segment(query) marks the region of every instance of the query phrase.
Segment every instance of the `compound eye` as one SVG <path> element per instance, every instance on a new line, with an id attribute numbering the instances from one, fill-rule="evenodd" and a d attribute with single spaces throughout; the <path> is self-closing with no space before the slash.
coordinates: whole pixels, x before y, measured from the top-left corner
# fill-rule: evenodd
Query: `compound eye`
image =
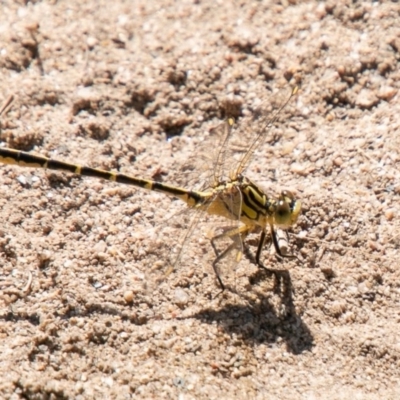
<path id="1" fill-rule="evenodd" d="M 286 225 L 290 223 L 291 217 L 291 211 L 290 206 L 288 202 L 284 200 L 280 200 L 277 205 L 275 217 L 275 221 L 277 225 Z"/>
<path id="2" fill-rule="evenodd" d="M 295 198 L 291 191 L 282 191 L 276 204 L 275 215 L 275 223 L 282 228 L 287 228 L 293 225 L 297 220 L 301 210 L 301 202 Z"/>
<path id="3" fill-rule="evenodd" d="M 286 190 L 282 191 L 280 198 L 281 197 L 283 199 L 288 199 L 292 201 L 294 200 L 294 196 L 293 193 L 287 190 Z"/>

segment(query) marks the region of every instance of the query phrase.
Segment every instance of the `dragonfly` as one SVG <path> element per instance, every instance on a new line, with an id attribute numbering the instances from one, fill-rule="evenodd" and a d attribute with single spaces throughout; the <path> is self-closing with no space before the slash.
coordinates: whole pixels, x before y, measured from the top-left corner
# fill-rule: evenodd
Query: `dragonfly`
<path id="1" fill-rule="evenodd" d="M 96 178 L 133 186 L 162 193 L 183 201 L 189 209 L 205 213 L 212 216 L 220 216 L 232 222 L 219 233 L 210 238 L 211 243 L 215 256 L 212 266 L 221 289 L 225 291 L 225 286 L 222 280 L 218 264 L 234 249 L 238 250 L 237 261 L 242 253 L 249 254 L 244 249 L 245 238 L 251 233 L 260 231 L 256 255 L 252 258 L 258 266 L 273 273 L 273 269 L 267 269 L 261 261 L 261 253 L 268 237 L 273 244 L 276 254 L 281 257 L 295 257 L 281 251 L 277 234 L 277 229 L 287 229 L 293 227 L 297 221 L 301 211 L 301 202 L 289 190 L 284 190 L 277 196 L 269 196 L 258 186 L 243 174 L 252 159 L 257 148 L 264 142 L 266 133 L 276 121 L 280 112 L 298 92 L 298 87 L 295 87 L 288 97 L 268 120 L 264 127 L 253 139 L 234 167 L 227 174 L 224 170 L 227 163 L 228 148 L 235 122 L 233 118 L 227 118 L 221 126 L 224 132 L 222 142 L 213 163 L 211 182 L 203 186 L 202 190 L 192 190 L 152 180 L 120 173 L 62 161 L 10 148 L 0 147 L 0 163 L 22 167 L 39 168 L 65 172 L 83 176 Z M 229 239 L 230 244 L 221 251 L 216 244 L 221 239 Z M 0 115 L 8 107 L 6 103 L 0 111 Z"/>

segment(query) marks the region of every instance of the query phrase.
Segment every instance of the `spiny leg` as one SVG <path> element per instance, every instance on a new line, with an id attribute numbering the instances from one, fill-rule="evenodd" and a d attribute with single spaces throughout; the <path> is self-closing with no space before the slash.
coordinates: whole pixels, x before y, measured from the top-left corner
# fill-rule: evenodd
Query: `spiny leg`
<path id="1" fill-rule="evenodd" d="M 240 235 L 242 245 L 243 253 L 251 262 L 269 273 L 274 275 L 277 279 L 282 278 L 287 279 L 288 275 L 288 270 L 280 270 L 268 268 L 261 262 L 261 255 L 267 236 L 265 229 L 262 230 L 259 240 L 255 258 L 250 251 L 249 247 L 246 245 L 244 240 L 251 230 L 252 229 L 245 225 L 238 228 L 225 228 L 224 232 L 212 238 L 211 243 L 216 257 L 213 262 L 212 266 L 222 291 L 224 291 L 225 287 L 219 274 L 217 264 L 231 251 L 238 245 L 233 236 Z M 297 258 L 296 256 L 282 253 L 279 244 L 276 232 L 273 225 L 271 223 L 270 230 L 270 235 L 277 255 L 281 258 L 288 258 L 290 259 Z M 226 238 L 227 237 L 231 238 L 234 242 L 227 247 L 221 254 L 216 247 L 216 241 L 222 238 Z"/>
<path id="2" fill-rule="evenodd" d="M 245 251 L 246 249 L 245 256 L 251 257 L 251 261 L 256 263 L 259 267 L 272 273 L 274 273 L 278 270 L 271 269 L 264 266 L 260 259 L 263 248 L 265 243 L 266 237 L 266 232 L 264 228 L 261 233 L 259 240 L 255 259 L 250 252 L 247 246 L 245 246 Z M 297 256 L 289 254 L 285 254 L 281 251 L 278 240 L 276 232 L 272 224 L 270 227 L 270 236 L 276 253 L 278 257 L 283 258 L 288 258 L 290 259 L 297 258 Z"/>
<path id="3" fill-rule="evenodd" d="M 257 251 L 255 256 L 250 250 L 249 246 L 245 243 L 243 247 L 243 252 L 245 256 L 251 263 L 257 265 L 258 269 L 249 279 L 249 281 L 252 285 L 258 281 L 263 280 L 264 272 L 269 276 L 273 275 L 275 278 L 275 287 L 282 280 L 286 281 L 290 281 L 290 277 L 287 270 L 280 270 L 268 268 L 262 263 L 260 259 L 261 253 L 266 241 L 267 235 L 264 229 L 261 233 L 260 238 L 258 244 Z"/>
<path id="4" fill-rule="evenodd" d="M 288 305 L 288 309 L 292 309 L 293 305 L 291 301 L 293 289 L 292 286 L 291 277 L 289 271 L 285 269 L 275 269 L 267 268 L 260 260 L 261 253 L 267 238 L 267 233 L 264 228 L 261 233 L 256 254 L 256 257 L 252 254 L 248 246 L 244 242 L 243 249 L 243 253 L 252 263 L 257 265 L 259 269 L 249 280 L 252 285 L 258 281 L 263 280 L 262 271 L 266 272 L 269 276 L 274 275 L 274 291 L 283 295 L 284 300 Z M 288 256 L 281 253 L 279 246 L 279 243 L 277 239 L 275 230 L 271 230 L 271 240 L 274 244 L 276 253 L 280 252 L 282 257 Z M 291 258 L 290 254 L 288 258 Z"/>
<path id="5" fill-rule="evenodd" d="M 221 259 L 222 259 L 231 251 L 236 247 L 236 243 L 232 243 L 221 253 L 215 258 L 212 264 L 214 272 L 215 272 L 217 279 L 221 288 L 221 292 L 223 292 L 225 290 L 225 286 L 223 283 L 218 271 L 217 264 Z M 214 250 L 215 252 L 215 247 Z"/>
<path id="6" fill-rule="evenodd" d="M 235 236 L 240 237 L 241 243 L 244 243 L 244 238 L 248 235 L 249 231 L 249 227 L 244 225 L 238 228 L 224 228 L 224 232 L 218 235 L 214 236 L 211 240 L 211 244 L 215 253 L 216 257 L 214 260 L 212 265 L 218 281 L 221 288 L 221 292 L 225 291 L 225 287 L 219 274 L 217 265 L 219 261 L 221 261 L 228 254 L 233 250 L 239 246 L 236 238 L 235 240 Z M 215 242 L 222 238 L 226 238 L 229 237 L 234 241 L 221 253 L 219 252 L 216 246 Z"/>
<path id="7" fill-rule="evenodd" d="M 271 273 L 274 271 L 270 269 L 264 266 L 264 265 L 260 260 L 261 253 L 265 243 L 266 235 L 265 229 L 263 229 L 261 233 L 255 257 L 254 256 L 251 252 L 248 246 L 249 245 L 244 244 L 243 248 L 244 252 L 244 255 L 248 258 L 250 262 L 257 265 L 260 268 Z"/>
<path id="8" fill-rule="evenodd" d="M 274 276 L 277 282 L 285 281 L 285 292 L 290 291 L 291 285 L 291 281 L 289 271 L 285 269 L 277 269 L 267 268 L 260 260 L 262 251 L 267 237 L 267 233 L 265 229 L 263 229 L 260 236 L 257 249 L 256 256 L 251 253 L 249 248 L 244 242 L 243 251 L 244 255 L 254 264 L 255 264 L 261 269 Z M 291 255 L 283 254 L 280 248 L 276 232 L 273 226 L 271 226 L 270 234 L 271 240 L 274 246 L 277 256 L 281 258 L 298 258 L 297 256 Z"/>
<path id="9" fill-rule="evenodd" d="M 299 259 L 296 255 L 292 254 L 283 254 L 279 245 L 279 244 L 276 232 L 272 224 L 271 223 L 270 229 L 272 241 L 277 255 L 282 258 L 295 259 Z M 286 231 L 287 241 L 289 238 L 289 236 L 287 232 Z M 258 255 L 258 250 L 257 253 Z"/>

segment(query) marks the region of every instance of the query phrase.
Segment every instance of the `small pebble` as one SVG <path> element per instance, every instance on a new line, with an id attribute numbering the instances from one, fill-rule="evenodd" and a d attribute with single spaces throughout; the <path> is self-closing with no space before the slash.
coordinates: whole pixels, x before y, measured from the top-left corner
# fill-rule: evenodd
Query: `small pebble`
<path id="1" fill-rule="evenodd" d="M 134 295 L 133 291 L 129 290 L 124 292 L 124 298 L 125 302 L 129 304 L 133 302 L 134 296 Z"/>
<path id="2" fill-rule="evenodd" d="M 385 211 L 385 216 L 388 221 L 394 220 L 393 219 L 395 215 L 395 210 L 392 208 L 390 208 Z"/>
<path id="3" fill-rule="evenodd" d="M 189 298 L 186 292 L 182 289 L 176 289 L 174 295 L 174 302 L 179 305 L 183 305 L 187 303 L 189 299 Z"/>

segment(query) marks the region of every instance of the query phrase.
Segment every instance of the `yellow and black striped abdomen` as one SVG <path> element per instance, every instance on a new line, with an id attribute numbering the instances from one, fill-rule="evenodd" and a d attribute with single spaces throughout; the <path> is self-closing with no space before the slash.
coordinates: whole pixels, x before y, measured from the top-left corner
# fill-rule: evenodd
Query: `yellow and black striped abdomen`
<path id="1" fill-rule="evenodd" d="M 25 152 L 6 148 L 0 148 L 0 162 L 6 164 L 35 168 L 40 168 L 68 172 L 79 175 L 98 178 L 134 186 L 150 190 L 161 192 L 178 198 L 182 200 L 192 207 L 206 202 L 209 198 L 209 194 L 187 190 L 182 188 L 168 185 L 158 182 L 144 179 L 119 173 L 69 163 L 40 156 Z"/>

